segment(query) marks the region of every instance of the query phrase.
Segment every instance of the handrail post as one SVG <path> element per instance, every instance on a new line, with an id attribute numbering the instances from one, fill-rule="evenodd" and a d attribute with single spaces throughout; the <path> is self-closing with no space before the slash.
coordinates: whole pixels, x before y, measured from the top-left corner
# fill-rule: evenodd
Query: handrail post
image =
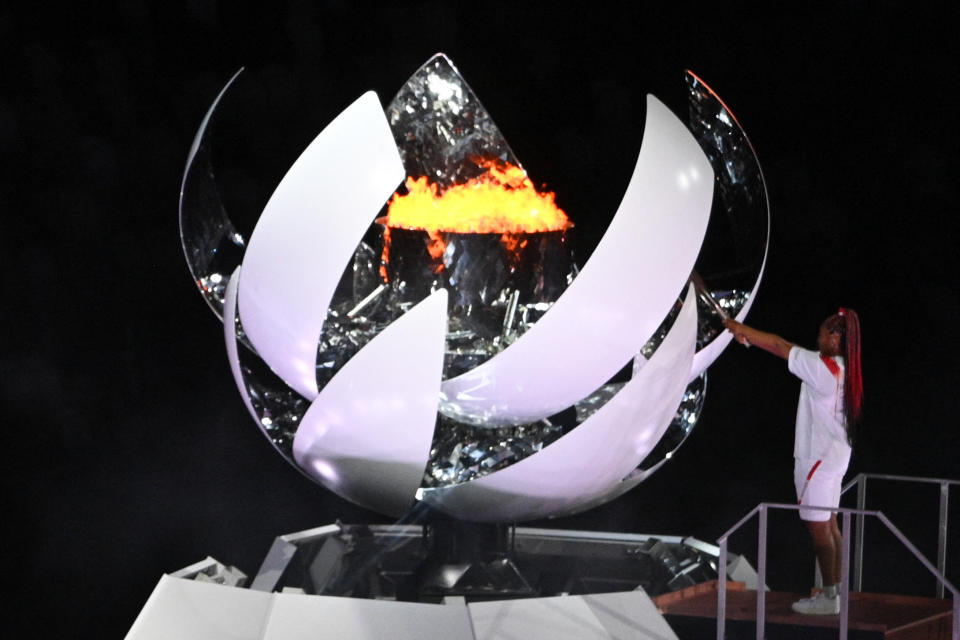
<path id="1" fill-rule="evenodd" d="M 945 482 L 941 482 L 940 487 L 940 503 L 939 508 L 940 512 L 939 525 L 937 563 L 937 567 L 942 575 L 946 576 L 947 530 L 948 511 L 949 491 L 949 483 Z M 944 598 L 945 592 L 943 583 L 938 580 L 937 587 L 937 598 Z"/>
<path id="2" fill-rule="evenodd" d="M 952 635 L 952 640 L 960 640 L 960 594 L 955 593 L 953 594 Z"/>
<path id="3" fill-rule="evenodd" d="M 848 636 L 849 604 L 850 544 L 851 523 L 850 512 L 844 511 L 842 515 L 843 529 L 842 541 L 841 574 L 840 613 L 840 640 L 847 640 Z"/>
<path id="4" fill-rule="evenodd" d="M 725 640 L 726 602 L 727 570 L 727 538 L 723 537 L 720 541 L 720 551 L 718 561 L 718 572 L 719 574 L 718 595 L 717 640 Z"/>
<path id="5" fill-rule="evenodd" d="M 756 640 L 764 640 L 765 622 L 765 603 L 766 565 L 768 510 L 766 503 L 761 503 L 759 513 L 758 544 L 758 573 L 757 596 L 757 615 Z"/>
<path id="6" fill-rule="evenodd" d="M 853 569 L 853 587 L 855 591 L 862 592 L 863 563 L 864 535 L 865 517 L 863 513 L 866 507 L 866 485 L 867 475 L 860 473 L 857 478 L 857 508 L 860 512 L 857 516 L 855 553 Z"/>

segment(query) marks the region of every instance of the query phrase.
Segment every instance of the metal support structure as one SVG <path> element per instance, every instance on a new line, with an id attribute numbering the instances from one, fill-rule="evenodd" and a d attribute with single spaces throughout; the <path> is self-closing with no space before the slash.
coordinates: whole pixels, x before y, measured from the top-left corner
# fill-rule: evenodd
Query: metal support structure
<path id="1" fill-rule="evenodd" d="M 952 640 L 960 640 L 960 591 L 948 581 L 941 570 L 933 565 L 881 511 L 804 505 L 805 509 L 820 510 L 842 515 L 843 528 L 846 533 L 842 539 L 840 639 L 848 639 L 850 574 L 850 539 L 851 515 L 876 517 L 935 577 L 940 585 L 952 594 L 953 601 Z M 801 505 L 761 503 L 726 532 L 718 540 L 720 551 L 720 580 L 718 588 L 717 640 L 725 640 L 726 604 L 726 565 L 728 538 L 756 513 L 759 512 L 758 558 L 757 620 L 756 639 L 763 640 L 765 631 L 765 597 L 767 521 L 769 508 L 799 511 Z M 947 502 L 942 498 L 941 506 Z"/>
<path id="2" fill-rule="evenodd" d="M 960 640 L 960 597 L 954 594 L 953 603 L 953 609 L 952 616 L 953 620 L 952 635 L 952 640 Z"/>
<path id="3" fill-rule="evenodd" d="M 951 592 L 953 597 L 954 611 L 952 623 L 952 640 L 960 640 L 960 618 L 956 613 L 960 608 L 960 590 L 954 587 L 937 568 L 933 566 L 911 542 L 906 537 L 882 512 L 876 512 L 879 520 L 884 523 L 887 527 L 916 558 L 937 578 L 938 582 Z"/>
<path id="4" fill-rule="evenodd" d="M 718 561 L 718 571 L 719 575 L 718 588 L 718 611 L 717 640 L 724 640 L 725 630 L 726 608 L 727 563 L 727 541 L 724 537 L 720 542 L 720 551 Z"/>
<path id="5" fill-rule="evenodd" d="M 766 504 L 761 504 L 759 511 L 758 544 L 758 576 L 756 614 L 757 625 L 756 628 L 756 640 L 764 640 L 765 616 L 765 601 L 766 591 L 764 587 L 766 584 L 766 571 L 768 512 Z"/>
<path id="6" fill-rule="evenodd" d="M 845 493 L 855 485 L 857 489 L 857 510 L 866 511 L 866 485 L 868 479 L 884 480 L 925 484 L 938 484 L 940 488 L 938 535 L 937 569 L 941 574 L 946 575 L 949 501 L 949 489 L 951 485 L 960 485 L 960 480 L 865 473 L 859 473 L 842 489 L 841 494 Z M 864 540 L 864 532 L 865 520 L 863 515 L 857 515 L 856 540 L 854 547 L 852 588 L 856 591 L 862 591 Z M 938 598 L 945 598 L 944 585 L 938 581 L 936 592 Z"/>
<path id="7" fill-rule="evenodd" d="M 840 611 L 840 640 L 847 640 L 848 636 L 849 612 L 849 596 L 850 550 L 851 514 L 845 511 L 842 515 L 842 534 L 841 576 Z M 863 514 L 858 514 L 858 518 L 862 518 Z"/>
<path id="8" fill-rule="evenodd" d="M 725 636 L 727 577 L 728 540 L 729 536 L 736 531 L 758 511 L 761 506 L 758 505 L 742 518 L 717 540 L 720 550 L 718 560 L 718 572 L 719 576 L 718 595 L 717 640 L 724 640 Z M 766 584 L 758 579 L 758 589 L 763 589 Z"/>
<path id="9" fill-rule="evenodd" d="M 862 591 L 863 565 L 864 536 L 865 518 L 862 514 L 858 514 L 857 517 L 853 586 L 854 590 L 858 592 Z M 856 477 L 857 491 L 857 510 L 866 510 L 866 478 L 862 473 Z"/>
<path id="10" fill-rule="evenodd" d="M 946 576 L 947 544 L 948 516 L 949 492 L 949 487 L 950 483 L 942 481 L 940 485 L 939 526 L 937 564 L 938 570 Z M 943 584 L 938 581 L 937 588 L 937 597 L 943 598 L 945 594 Z"/>

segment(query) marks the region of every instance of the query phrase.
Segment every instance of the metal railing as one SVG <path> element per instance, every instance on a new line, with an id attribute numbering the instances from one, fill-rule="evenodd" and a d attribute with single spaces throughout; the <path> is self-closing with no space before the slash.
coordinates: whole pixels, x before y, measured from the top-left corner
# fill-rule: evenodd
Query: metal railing
<path id="1" fill-rule="evenodd" d="M 802 508 L 831 512 L 841 514 L 843 527 L 840 600 L 840 640 L 847 640 L 849 619 L 850 549 L 851 514 L 859 517 L 872 516 L 880 520 L 893 534 L 936 578 L 953 595 L 952 640 L 960 640 L 960 592 L 946 578 L 906 537 L 882 512 L 859 509 L 824 507 L 806 505 Z M 728 538 L 755 515 L 759 513 L 758 550 L 757 570 L 758 580 L 756 614 L 756 640 L 763 640 L 765 628 L 766 582 L 766 558 L 768 509 L 799 510 L 801 505 L 761 503 L 717 539 L 721 550 L 718 561 L 719 576 L 718 585 L 717 640 L 725 640 Z"/>
<path id="2" fill-rule="evenodd" d="M 867 480 L 871 479 L 930 484 L 939 484 L 940 490 L 937 558 L 937 569 L 942 575 L 946 576 L 949 491 L 951 485 L 960 485 L 960 480 L 941 479 L 867 473 L 859 473 L 841 491 L 842 495 L 853 487 L 857 486 L 857 510 L 866 509 L 866 492 Z M 857 515 L 856 534 L 854 549 L 852 589 L 861 592 L 863 574 L 864 530 L 865 520 L 863 515 Z M 943 582 L 937 582 L 937 597 L 944 598 L 945 594 Z"/>

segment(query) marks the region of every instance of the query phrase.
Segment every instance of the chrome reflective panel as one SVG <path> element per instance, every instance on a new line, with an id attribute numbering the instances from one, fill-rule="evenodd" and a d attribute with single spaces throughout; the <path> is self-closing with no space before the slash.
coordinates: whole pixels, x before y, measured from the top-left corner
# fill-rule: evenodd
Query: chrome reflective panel
<path id="1" fill-rule="evenodd" d="M 691 433 L 701 414 L 704 406 L 707 384 L 707 373 L 703 372 L 692 382 L 688 385 L 675 415 L 668 428 L 656 446 L 639 465 L 638 469 L 646 471 L 672 456 Z"/>
<path id="2" fill-rule="evenodd" d="M 244 348 L 240 345 L 246 342 L 240 318 L 234 314 L 239 372 L 246 396 L 249 401 L 249 406 L 260 429 L 278 451 L 292 464 L 292 449 L 294 436 L 310 404 L 305 398 L 285 384 L 250 348 Z"/>
<path id="3" fill-rule="evenodd" d="M 202 295 L 216 315 L 222 319 L 225 290 L 231 274 L 241 261 L 245 245 L 244 237 L 237 231 L 229 218 L 221 200 L 211 161 L 210 139 L 215 123 L 216 112 L 224 97 L 244 70 L 240 68 L 223 88 L 209 108 L 197 132 L 187 159 L 180 192 L 180 226 L 181 240 L 188 267 Z"/>
<path id="4" fill-rule="evenodd" d="M 685 73 L 688 103 L 688 125 L 714 169 L 715 179 L 714 203 L 705 241 L 695 269 L 706 285 L 706 290 L 729 317 L 734 317 L 748 302 L 762 274 L 769 241 L 769 206 L 764 178 L 753 147 L 733 114 L 714 91 L 692 72 Z M 698 335 L 698 351 L 722 332 L 721 316 L 715 305 L 702 304 L 700 329 Z"/>
<path id="5" fill-rule="evenodd" d="M 389 248 L 384 252 L 384 230 L 378 223 L 355 253 L 352 264 L 342 277 L 322 331 L 318 354 L 317 380 L 320 388 L 355 353 L 386 326 L 435 290 L 443 288 L 449 291 L 447 343 L 443 379 L 453 377 L 482 363 L 511 344 L 537 321 L 552 305 L 577 273 L 570 256 L 565 231 L 524 234 L 513 248 L 506 246 L 500 233 L 442 233 L 443 255 L 433 255 L 427 250 L 433 241 L 426 231 L 389 228 Z"/>
<path id="6" fill-rule="evenodd" d="M 466 482 L 504 468 L 539 451 L 565 433 L 564 427 L 547 419 L 531 424 L 490 429 L 480 429 L 440 415 L 423 482 L 423 488 L 433 488 L 453 485 Z"/>

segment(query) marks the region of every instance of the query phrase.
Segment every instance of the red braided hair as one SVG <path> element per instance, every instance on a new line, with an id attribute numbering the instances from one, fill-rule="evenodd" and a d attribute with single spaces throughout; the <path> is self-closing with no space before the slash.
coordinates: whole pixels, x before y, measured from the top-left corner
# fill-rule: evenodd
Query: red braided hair
<path id="1" fill-rule="evenodd" d="M 859 317 L 855 311 L 851 309 L 840 308 L 837 314 L 830 317 L 826 322 L 828 331 L 832 333 L 839 333 L 841 337 L 840 349 L 845 361 L 844 390 L 844 396 L 843 401 L 848 441 L 852 444 L 854 440 L 861 420 L 863 392 L 861 361 L 861 337 Z"/>

